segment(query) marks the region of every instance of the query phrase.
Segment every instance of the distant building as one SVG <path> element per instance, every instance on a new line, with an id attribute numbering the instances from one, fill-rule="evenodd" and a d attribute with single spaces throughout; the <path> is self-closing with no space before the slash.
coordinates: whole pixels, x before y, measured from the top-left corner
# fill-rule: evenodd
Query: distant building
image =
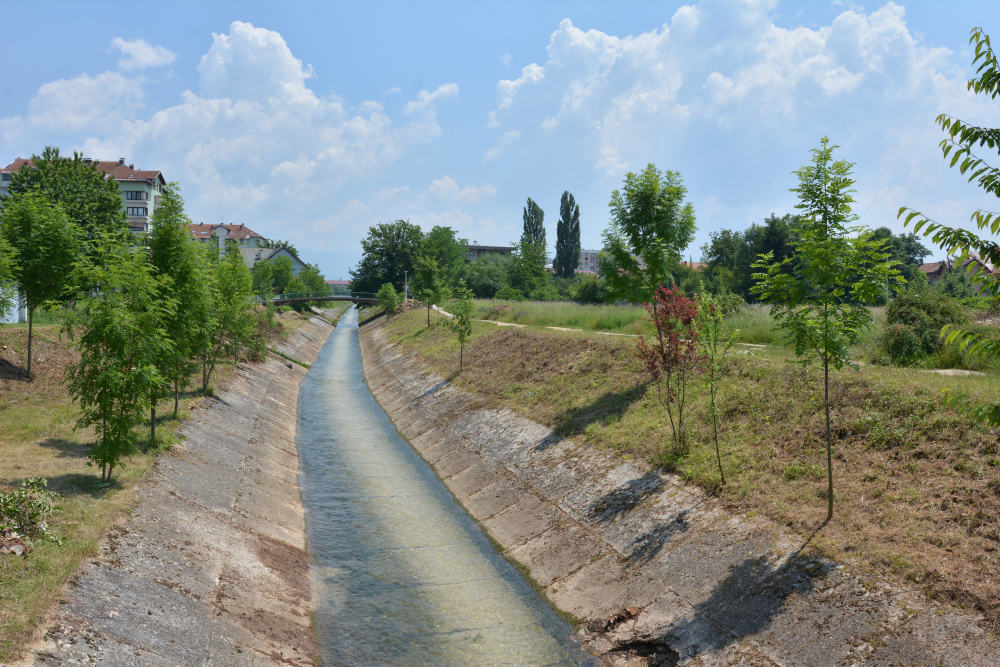
<path id="1" fill-rule="evenodd" d="M 228 242 L 234 242 L 243 247 L 258 247 L 266 240 L 262 236 L 242 224 L 214 224 L 198 223 L 189 225 L 189 231 L 194 238 L 200 241 L 216 243 L 221 251 Z"/>
<path id="2" fill-rule="evenodd" d="M 342 294 L 340 293 L 347 294 L 350 290 L 350 281 L 344 280 L 325 280 L 327 285 L 333 293 Z"/>
<path id="3" fill-rule="evenodd" d="M 257 262 L 273 259 L 280 257 L 288 257 L 292 263 L 292 273 L 297 276 L 301 270 L 305 268 L 306 264 L 299 259 L 296 255 L 285 248 L 265 248 L 253 246 L 247 247 L 240 247 L 239 251 L 246 265 L 252 270 Z"/>
<path id="4" fill-rule="evenodd" d="M 701 262 L 685 261 L 681 260 L 681 265 L 689 267 L 697 271 L 701 271 L 705 269 L 709 264 Z"/>
<path id="5" fill-rule="evenodd" d="M 579 265 L 576 270 L 580 272 L 594 273 L 598 273 L 599 265 L 599 250 L 587 249 L 581 249 Z"/>
<path id="6" fill-rule="evenodd" d="M 925 274 L 930 284 L 932 284 L 945 275 L 948 270 L 947 264 L 944 262 L 932 262 L 920 265 L 919 270 Z"/>
<path id="7" fill-rule="evenodd" d="M 501 254 L 508 255 L 512 253 L 514 249 L 513 246 L 491 246 L 479 245 L 475 243 L 466 246 L 467 250 L 467 259 L 471 262 L 487 254 Z"/>
<path id="8" fill-rule="evenodd" d="M 150 221 L 155 208 L 160 202 L 163 187 L 167 183 L 159 170 L 136 170 L 132 164 L 126 165 L 124 157 L 116 161 L 105 161 L 83 158 L 84 164 L 92 164 L 108 178 L 115 180 L 118 184 L 122 200 L 122 208 L 126 214 L 129 227 L 136 235 L 151 231 Z M 0 171 L 0 196 L 6 196 L 9 192 L 11 175 L 25 165 L 33 167 L 31 159 L 19 158 Z"/>

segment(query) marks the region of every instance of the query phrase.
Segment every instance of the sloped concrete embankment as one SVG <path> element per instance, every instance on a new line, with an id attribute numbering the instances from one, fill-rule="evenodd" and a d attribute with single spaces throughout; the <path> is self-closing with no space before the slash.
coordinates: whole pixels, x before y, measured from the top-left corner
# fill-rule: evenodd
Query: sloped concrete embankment
<path id="1" fill-rule="evenodd" d="M 523 563 L 554 605 L 584 621 L 580 637 L 590 650 L 615 665 L 898 665 L 1000 665 L 998 645 L 971 618 L 923 598 L 918 592 L 859 576 L 832 562 L 803 556 L 806 540 L 786 534 L 764 520 L 731 515 L 700 489 L 684 484 L 677 476 L 647 470 L 574 439 L 561 439 L 549 429 L 505 410 L 487 408 L 474 396 L 451 387 L 413 355 L 387 342 L 377 321 L 362 329 L 361 342 L 366 376 L 371 390 L 402 433 L 434 468 L 455 496 L 505 550 L 505 554 Z"/>
<path id="2" fill-rule="evenodd" d="M 178 430 L 182 443 L 158 458 L 137 487 L 140 504 L 124 525 L 114 528 L 102 545 L 102 553 L 71 580 L 62 602 L 54 611 L 42 642 L 30 651 L 29 665 L 139 665 L 146 667 L 185 665 L 314 665 L 318 655 L 312 624 L 312 594 L 304 531 L 304 514 L 298 486 L 298 458 L 295 441 L 298 385 L 307 370 L 271 354 L 265 364 L 240 364 L 226 389 L 203 401 Z M 284 355 L 310 363 L 333 328 L 315 317 L 276 346 Z"/>

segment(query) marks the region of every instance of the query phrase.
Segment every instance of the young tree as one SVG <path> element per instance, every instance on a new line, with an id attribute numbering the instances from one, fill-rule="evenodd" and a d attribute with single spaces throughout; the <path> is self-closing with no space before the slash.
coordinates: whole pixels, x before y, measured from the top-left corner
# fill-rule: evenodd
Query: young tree
<path id="1" fill-rule="evenodd" d="M 687 400 L 687 387 L 690 377 L 700 370 L 703 360 L 699 347 L 698 309 L 695 301 L 686 297 L 675 287 L 658 287 L 654 296 L 657 303 L 655 309 L 650 303 L 644 304 L 651 317 L 657 333 L 652 345 L 648 344 L 642 335 L 638 342 L 638 353 L 657 388 L 657 397 L 667 412 L 670 421 L 675 455 L 681 456 L 687 452 L 686 433 L 684 422 L 684 410 Z"/>
<path id="2" fill-rule="evenodd" d="M 395 289 L 391 283 L 385 283 L 379 289 L 377 293 L 377 297 L 379 305 L 383 310 L 388 321 L 399 305 L 399 294 Z"/>
<path id="3" fill-rule="evenodd" d="M 288 293 L 292 292 L 288 287 L 294 275 L 292 261 L 288 256 L 278 256 L 264 261 L 270 266 L 272 278 L 273 291 L 279 294 Z"/>
<path id="4" fill-rule="evenodd" d="M 180 386 L 186 383 L 193 369 L 192 361 L 201 347 L 200 335 L 205 321 L 210 318 L 210 296 L 205 284 L 205 272 L 197 246 L 198 242 L 187 232 L 190 221 L 184 210 L 184 202 L 177 183 L 170 183 L 163 188 L 161 200 L 152 217 L 153 231 L 145 238 L 151 264 L 158 278 L 170 278 L 160 282 L 164 297 L 172 299 L 178 306 L 164 325 L 172 344 L 169 354 L 158 362 L 159 373 L 173 385 L 175 416 L 178 409 Z M 151 398 L 151 442 L 155 442 L 157 395 Z"/>
<path id="5" fill-rule="evenodd" d="M 0 227 L 0 318 L 17 307 L 17 297 L 15 277 L 16 273 L 16 252 L 13 247 L 9 245 L 2 235 L 2 227 Z"/>
<path id="6" fill-rule="evenodd" d="M 988 270 L 983 264 L 1000 266 L 1000 243 L 961 228 L 951 227 L 927 217 L 922 213 L 904 206 L 900 208 L 897 217 L 906 215 L 904 223 L 908 225 L 916 219 L 914 231 L 928 237 L 955 258 L 955 265 L 960 266 L 968 259 L 978 256 L 979 262 L 971 262 L 967 282 L 980 285 L 980 293 L 991 297 L 995 305 L 1000 299 L 1000 272 Z M 983 156 L 984 149 L 1000 154 L 999 129 L 978 126 L 942 113 L 935 121 L 948 136 L 939 143 L 944 158 L 950 158 L 950 167 L 956 167 L 986 193 L 1000 197 L 1000 168 L 990 165 Z M 967 89 L 995 100 L 1000 93 L 1000 61 L 991 46 L 989 36 L 976 26 L 971 32 L 969 43 L 975 45 L 974 66 L 978 64 L 975 77 L 967 82 Z M 959 348 L 977 356 L 992 358 L 1000 357 L 1000 342 L 991 338 L 955 325 L 947 325 L 940 331 L 947 344 L 957 344 Z M 947 404 L 969 415 L 976 421 L 995 426 L 1000 425 L 1000 403 L 978 401 L 961 392 L 948 392 Z M 1000 233 L 1000 213 L 980 209 L 972 212 L 971 221 L 982 231 L 987 230 L 994 236 Z"/>
<path id="7" fill-rule="evenodd" d="M 709 409 L 713 427 L 713 435 L 721 481 L 725 485 L 725 478 L 722 463 L 718 432 L 718 414 L 717 403 L 718 387 L 722 374 L 721 364 L 725 356 L 733 346 L 735 336 L 723 333 L 723 324 L 725 313 L 724 305 L 706 294 L 700 294 L 697 300 L 699 334 L 698 338 L 707 373 L 706 379 L 710 393 L 710 402 Z"/>
<path id="8" fill-rule="evenodd" d="M 464 368 L 464 348 L 472 334 L 472 317 L 474 309 L 472 292 L 467 288 L 463 280 L 454 291 L 455 299 L 450 306 L 453 316 L 448 325 L 455 333 L 460 345 L 460 373 Z"/>
<path id="9" fill-rule="evenodd" d="M 209 334 L 210 342 L 204 360 L 203 391 L 207 393 L 210 379 L 219 355 L 227 341 L 236 355 L 238 348 L 248 340 L 252 332 L 254 320 L 252 308 L 253 284 L 252 277 L 236 247 L 229 247 L 222 258 L 215 263 L 211 294 L 214 316 L 212 321 L 213 327 Z"/>
<path id="10" fill-rule="evenodd" d="M 571 193 L 565 191 L 562 196 L 560 206 L 560 216 L 557 226 L 557 238 L 553 268 L 559 277 L 568 278 L 573 278 L 580 261 L 580 216 L 579 207 Z"/>
<path id="11" fill-rule="evenodd" d="M 84 239 L 88 244 L 103 234 L 125 235 L 129 233 L 118 183 L 113 179 L 107 179 L 94 163 L 85 163 L 81 154 L 75 152 L 71 158 L 61 156 L 58 148 L 47 146 L 40 155 L 32 155 L 31 165 L 25 165 L 11 176 L 10 193 L 12 198 L 32 192 L 39 192 L 51 201 L 60 205 L 70 219 L 82 230 Z M 89 249 L 87 254 L 93 257 L 94 249 Z"/>
<path id="12" fill-rule="evenodd" d="M 695 213 L 692 205 L 684 201 L 686 190 L 679 172 L 669 171 L 662 172 L 650 163 L 640 174 L 627 173 L 622 189 L 613 191 L 610 202 L 611 222 L 603 237 L 605 248 L 601 255 L 600 273 L 607 285 L 607 300 L 623 300 L 634 303 L 650 303 L 656 311 L 659 302 L 654 297 L 659 287 L 674 282 L 672 268 L 680 262 L 681 252 L 693 240 L 695 231 Z"/>
<path id="13" fill-rule="evenodd" d="M 2 235 L 17 253 L 18 261 L 15 276 L 21 296 L 25 301 L 28 313 L 27 376 L 32 377 L 33 314 L 39 305 L 62 295 L 66 280 L 75 262 L 79 260 L 82 247 L 80 230 L 73 223 L 59 205 L 52 202 L 39 192 L 29 192 L 5 199 L 0 214 L 0 229 Z"/>
<path id="14" fill-rule="evenodd" d="M 442 304 L 448 297 L 448 290 L 444 281 L 443 272 L 438 266 L 438 262 L 431 257 L 421 256 L 417 262 L 415 281 L 415 292 L 417 299 L 427 304 L 427 326 L 430 327 L 430 314 L 432 306 Z"/>
<path id="15" fill-rule="evenodd" d="M 801 215 L 800 239 L 795 242 L 795 272 L 786 274 L 785 269 L 791 258 L 775 261 L 772 253 L 763 255 L 755 267 L 767 272 L 753 275 L 760 282 L 752 289 L 764 300 L 772 303 L 772 316 L 787 333 L 798 357 L 806 364 L 816 358 L 823 365 L 828 469 L 828 520 L 833 514 L 832 439 L 830 424 L 829 373 L 831 364 L 837 371 L 846 365 L 857 368 L 850 360 L 849 348 L 858 341 L 862 332 L 872 321 L 871 313 L 863 306 L 884 294 L 885 286 L 898 275 L 881 241 L 873 240 L 871 231 L 861 226 L 849 226 L 858 219 L 852 211 L 853 195 L 852 163 L 845 160 L 833 161 L 833 147 L 824 136 L 820 148 L 812 150 L 812 162 L 793 173 L 799 177 L 799 186 L 790 190 L 798 194 Z"/>
<path id="16" fill-rule="evenodd" d="M 270 260 L 256 262 L 252 270 L 253 288 L 254 292 L 260 299 L 266 303 L 275 295 L 275 275 L 276 263 Z M 290 260 L 289 262 L 289 273 L 290 271 Z"/>
<path id="17" fill-rule="evenodd" d="M 401 291 L 404 285 L 406 272 L 412 273 L 423 239 L 423 233 L 418 226 L 402 220 L 398 220 L 392 223 L 380 223 L 370 228 L 366 239 L 361 241 L 364 255 L 357 268 L 349 271 L 352 281 L 352 291 L 377 292 L 382 284 L 391 283 L 397 291 Z"/>
<path id="18" fill-rule="evenodd" d="M 166 381 L 158 369 L 159 360 L 170 354 L 171 344 L 164 325 L 174 314 L 176 303 L 164 295 L 164 279 L 158 278 L 145 253 L 134 253 L 106 235 L 95 242 L 101 263 L 78 262 L 74 271 L 74 284 L 91 286 L 77 294 L 78 305 L 74 315 L 67 321 L 64 330 L 80 354 L 80 361 L 67 369 L 70 393 L 80 404 L 82 415 L 77 422 L 78 427 L 95 426 L 98 438 L 88 455 L 89 460 L 101 467 L 101 482 L 110 482 L 114 469 L 124 457 L 132 453 L 135 442 L 134 426 L 140 422 L 151 397 Z"/>
<path id="19" fill-rule="evenodd" d="M 546 245 L 546 234 L 544 226 L 544 212 L 539 205 L 529 197 L 526 205 L 523 211 L 523 231 L 521 239 L 521 245 L 530 244 L 540 245 L 544 249 Z"/>

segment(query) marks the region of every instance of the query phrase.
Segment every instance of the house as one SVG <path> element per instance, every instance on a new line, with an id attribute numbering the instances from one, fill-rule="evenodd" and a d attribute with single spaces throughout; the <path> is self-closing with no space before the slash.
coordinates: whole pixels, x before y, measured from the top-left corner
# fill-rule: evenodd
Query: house
<path id="1" fill-rule="evenodd" d="M 167 183 L 161 172 L 156 170 L 136 170 L 133 164 L 126 165 L 124 157 L 114 161 L 105 161 L 83 158 L 84 164 L 93 165 L 104 174 L 106 179 L 113 179 L 117 182 L 122 199 L 122 208 L 126 214 L 129 227 L 134 234 L 141 234 L 151 231 L 150 223 L 151 217 L 160 200 L 162 189 Z M 15 161 L 0 171 L 0 197 L 9 194 L 11 175 L 25 165 L 33 167 L 32 160 L 18 157 Z"/>
<path id="2" fill-rule="evenodd" d="M 350 281 L 344 280 L 325 280 L 326 284 L 331 291 L 336 294 L 346 294 L 350 292 Z"/>
<path id="3" fill-rule="evenodd" d="M 982 259 L 974 250 L 962 263 L 960 267 L 955 267 L 952 261 L 935 262 L 922 264 L 919 268 L 927 277 L 931 285 L 947 274 L 951 270 L 959 268 L 969 275 L 971 288 L 977 295 L 982 296 L 984 291 L 984 287 L 981 280 L 972 280 L 971 273 L 981 268 L 984 273 L 989 274 L 994 273 L 995 269 L 990 262 Z"/>
<path id="4" fill-rule="evenodd" d="M 473 244 L 467 245 L 467 260 L 471 262 L 486 254 L 503 254 L 510 255 L 514 250 L 513 246 L 491 246 L 479 245 L 474 240 Z"/>
<path id="5" fill-rule="evenodd" d="M 215 243 L 221 251 L 225 248 L 227 243 L 235 243 L 242 247 L 255 248 L 263 244 L 265 240 L 262 236 L 242 224 L 214 224 L 199 223 L 189 225 L 189 231 L 194 238 L 200 241 Z"/>
<path id="6" fill-rule="evenodd" d="M 307 265 L 299 259 L 296 255 L 285 248 L 266 248 L 254 246 L 240 246 L 239 251 L 247 267 L 252 271 L 257 262 L 273 259 L 279 257 L 288 257 L 292 263 L 292 272 L 296 277 L 303 268 Z"/>
<path id="7" fill-rule="evenodd" d="M 920 265 L 919 270 L 925 274 L 930 284 L 932 284 L 945 275 L 948 270 L 947 264 L 944 262 L 933 262 Z"/>
<path id="8" fill-rule="evenodd" d="M 703 271 L 709 264 L 701 262 L 685 261 L 681 260 L 680 265 L 688 267 L 696 271 Z"/>
<path id="9" fill-rule="evenodd" d="M 597 273 L 599 268 L 599 250 L 589 249 L 580 249 L 580 256 L 579 265 L 576 270 L 577 272 Z"/>

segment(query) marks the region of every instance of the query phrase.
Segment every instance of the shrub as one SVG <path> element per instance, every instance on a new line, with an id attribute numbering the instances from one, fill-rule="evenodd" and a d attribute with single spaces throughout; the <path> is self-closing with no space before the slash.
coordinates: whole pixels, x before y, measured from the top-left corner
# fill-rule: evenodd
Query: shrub
<path id="1" fill-rule="evenodd" d="M 605 298 L 607 291 L 603 280 L 599 277 L 595 275 L 584 275 L 577 283 L 570 288 L 570 298 L 578 303 L 589 304 L 600 304 L 605 302 Z"/>
<path id="2" fill-rule="evenodd" d="M 967 312 L 959 302 L 939 291 L 931 290 L 908 290 L 903 292 L 890 303 L 886 311 L 886 329 L 879 343 L 879 351 L 891 363 L 899 365 L 910 365 L 938 352 L 942 346 L 940 335 L 941 329 L 948 324 L 966 324 L 970 320 Z"/>
<path id="3" fill-rule="evenodd" d="M 505 287 L 497 291 L 494 298 L 501 300 L 518 301 L 525 301 L 525 296 L 521 290 L 510 287 Z"/>
<path id="4" fill-rule="evenodd" d="M 47 490 L 47 479 L 30 478 L 23 481 L 20 488 L 7 492 L 0 492 L 0 534 L 10 530 L 30 537 L 48 533 L 48 519 L 59 509 L 52 503 L 59 495 Z"/>

